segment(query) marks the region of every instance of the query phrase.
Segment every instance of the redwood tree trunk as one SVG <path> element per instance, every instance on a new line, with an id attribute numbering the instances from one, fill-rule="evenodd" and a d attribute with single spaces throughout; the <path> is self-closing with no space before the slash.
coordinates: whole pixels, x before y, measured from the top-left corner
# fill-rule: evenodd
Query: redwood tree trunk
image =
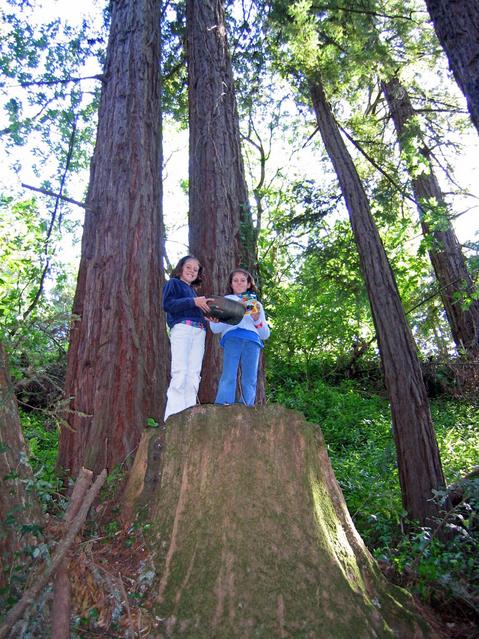
<path id="1" fill-rule="evenodd" d="M 472 355 L 478 354 L 479 346 L 479 301 L 472 298 L 475 288 L 467 269 L 466 263 L 452 225 L 448 222 L 446 229 L 441 219 L 442 230 L 432 230 L 427 220 L 427 215 L 440 209 L 447 210 L 445 199 L 430 162 L 428 149 L 423 146 L 420 152 L 429 164 L 429 173 L 422 172 L 416 176 L 410 171 L 413 189 L 418 208 L 424 236 L 433 240 L 428 252 L 440 289 L 440 294 L 448 319 L 456 346 Z M 421 132 L 413 121 L 415 113 L 408 94 L 396 77 L 382 83 L 383 91 L 388 104 L 402 150 L 411 139 L 421 138 Z"/>
<path id="2" fill-rule="evenodd" d="M 232 71 L 227 41 L 222 0 L 187 0 L 187 47 L 189 102 L 189 201 L 190 251 L 199 258 L 205 268 L 203 294 L 226 294 L 228 274 L 234 268 L 240 266 L 256 272 L 255 232 L 253 228 L 241 152 L 239 126 Z M 210 333 L 208 337 L 199 396 L 202 402 L 212 402 L 215 398 L 218 381 L 222 366 L 222 353 L 217 341 Z"/>
<path id="3" fill-rule="evenodd" d="M 149 523 L 148 539 L 156 578 L 151 636 L 190 639 L 272 639 L 291 638 L 420 639 L 434 636 L 415 609 L 409 595 L 386 581 L 355 529 L 331 467 L 320 428 L 308 423 L 301 414 L 275 405 L 253 409 L 239 406 L 199 406 L 169 418 L 165 434 L 151 429 L 144 434 L 129 479 L 126 501 L 126 514 L 139 508 Z"/>
<path id="4" fill-rule="evenodd" d="M 441 489 L 445 484 L 425 387 L 422 376 L 415 343 L 406 319 L 393 274 L 380 237 L 371 214 L 367 197 L 352 160 L 343 141 L 326 98 L 320 78 L 316 76 L 310 83 L 312 99 L 320 132 L 328 154 L 334 166 L 347 207 L 365 281 L 375 326 L 382 363 L 391 406 L 393 430 L 396 448 L 400 482 L 404 507 L 410 517 L 424 524 L 432 524 L 432 518 L 438 514 L 438 506 L 431 500 L 434 490 Z"/>
<path id="5" fill-rule="evenodd" d="M 474 125 L 479 133 L 479 3 L 475 0 L 425 0 L 430 15 L 438 38 L 448 58 L 449 65 L 460 88 L 466 98 L 469 112 Z"/>
<path id="6" fill-rule="evenodd" d="M 0 587 L 5 587 L 7 574 L 14 574 L 13 565 L 17 560 L 19 564 L 26 564 L 26 558 L 16 558 L 16 554 L 21 548 L 35 543 L 35 539 L 29 534 L 24 533 L 22 526 L 42 525 L 41 509 L 32 491 L 26 491 L 26 482 L 34 480 L 28 461 L 28 453 L 22 431 L 13 385 L 9 376 L 6 354 L 2 342 L 0 344 L 0 502 Z"/>
<path id="7" fill-rule="evenodd" d="M 163 234 L 161 208 L 162 186 L 161 180 L 160 45 L 160 2 L 153 0 L 117 0 L 111 3 L 111 26 L 100 106 L 96 146 L 92 162 L 79 273 L 73 311 L 75 317 L 72 328 L 66 382 L 66 396 L 70 398 L 69 427 L 61 430 L 59 464 L 75 476 L 82 465 L 97 472 L 105 467 L 109 469 L 129 458 L 136 447 L 148 416 L 161 420 L 165 395 L 168 348 L 160 294 L 163 282 L 162 263 Z"/>

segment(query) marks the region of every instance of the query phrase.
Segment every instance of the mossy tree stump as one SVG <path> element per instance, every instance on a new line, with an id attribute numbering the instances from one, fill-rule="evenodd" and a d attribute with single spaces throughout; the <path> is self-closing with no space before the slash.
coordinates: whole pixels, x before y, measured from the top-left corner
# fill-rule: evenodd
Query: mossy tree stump
<path id="1" fill-rule="evenodd" d="M 154 614 L 160 621 L 153 637 L 225 638 L 311 638 L 318 639 L 396 637 L 408 639 L 434 636 L 415 610 L 408 594 L 386 582 L 355 529 L 330 464 L 320 428 L 307 423 L 302 415 L 277 405 L 257 408 L 208 406 L 198 406 L 171 417 L 166 424 L 166 432 L 146 431 L 140 446 L 127 488 L 125 512 L 140 508 L 151 525 L 151 543 L 157 574 Z"/>

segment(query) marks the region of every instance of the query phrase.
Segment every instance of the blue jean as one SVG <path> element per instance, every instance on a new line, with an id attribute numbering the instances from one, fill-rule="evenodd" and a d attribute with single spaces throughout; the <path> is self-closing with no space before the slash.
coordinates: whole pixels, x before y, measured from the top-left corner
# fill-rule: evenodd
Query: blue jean
<path id="1" fill-rule="evenodd" d="M 253 406 L 255 401 L 256 395 L 257 377 L 260 351 L 261 349 L 260 345 L 253 341 L 245 339 L 230 337 L 224 341 L 223 369 L 219 384 L 215 404 L 230 404 L 235 403 L 236 397 L 236 387 L 238 368 L 241 367 L 241 395 L 240 402 L 249 406 Z"/>

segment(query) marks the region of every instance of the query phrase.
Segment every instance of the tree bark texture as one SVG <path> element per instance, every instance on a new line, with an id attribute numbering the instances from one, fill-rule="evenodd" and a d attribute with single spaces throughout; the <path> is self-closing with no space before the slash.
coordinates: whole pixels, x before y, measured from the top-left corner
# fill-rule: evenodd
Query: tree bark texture
<path id="1" fill-rule="evenodd" d="M 440 208 L 445 211 L 448 206 L 430 162 L 428 149 L 424 147 L 419 151 L 427 161 L 430 171 L 415 175 L 409 166 L 413 190 L 419 213 L 424 237 L 430 240 L 429 256 L 440 288 L 440 293 L 454 340 L 458 348 L 474 356 L 479 352 L 479 300 L 475 299 L 469 303 L 466 298 L 471 299 L 475 292 L 474 284 L 468 272 L 465 260 L 452 225 L 448 222 L 447 228 L 437 229 L 431 228 L 427 218 L 428 213 Z M 382 86 L 399 140 L 401 149 L 404 149 L 411 137 L 420 138 L 421 133 L 414 121 L 415 112 L 407 92 L 398 79 L 394 77 L 387 82 L 383 82 Z"/>
<path id="2" fill-rule="evenodd" d="M 187 0 L 187 46 L 189 105 L 189 239 L 191 252 L 198 257 L 205 269 L 202 293 L 207 294 L 227 294 L 228 273 L 234 268 L 240 266 L 255 273 L 256 269 L 256 245 L 241 152 L 239 125 L 232 70 L 228 48 L 222 0 Z M 221 368 L 222 353 L 217 340 L 208 335 L 199 396 L 202 402 L 214 401 Z"/>
<path id="3" fill-rule="evenodd" d="M 98 472 L 122 462 L 133 453 L 149 416 L 161 420 L 166 390 L 168 349 L 164 317 L 161 306 L 163 232 L 161 202 L 161 115 L 159 62 L 160 50 L 160 2 L 153 0 L 117 0 L 111 3 L 111 26 L 100 106 L 96 146 L 92 162 L 82 245 L 81 259 L 73 310 L 74 318 L 71 334 L 66 383 L 66 396 L 70 398 L 69 427 L 61 430 L 59 464 L 74 476 L 82 465 Z"/>
<path id="4" fill-rule="evenodd" d="M 475 0 L 425 0 L 430 15 L 439 41 L 447 56 L 450 68 L 458 85 L 466 98 L 469 112 L 473 123 L 479 134 L 479 3 Z"/>
<path id="5" fill-rule="evenodd" d="M 324 639 L 422 638 L 433 635 L 414 610 L 409 594 L 386 582 L 355 529 L 330 464 L 320 428 L 306 422 L 302 414 L 277 406 L 251 408 L 238 406 L 198 406 L 171 417 L 166 426 L 166 439 L 163 447 L 160 432 L 146 431 L 131 477 L 136 503 L 145 505 L 151 533 L 149 537 L 157 576 L 155 608 L 158 625 L 151 635 L 160 638 L 223 639 L 262 639 L 297 637 Z M 161 463 L 157 463 L 158 445 L 162 446 Z M 156 477 L 147 474 L 150 467 Z"/>
<path id="6" fill-rule="evenodd" d="M 25 547 L 36 543 L 35 538 L 23 530 L 24 526 L 43 524 L 41 509 L 33 492 L 26 490 L 26 483 L 34 479 L 28 460 L 28 453 L 22 430 L 13 386 L 8 371 L 7 357 L 2 343 L 0 343 L 0 501 L 0 587 L 6 586 L 8 581 L 8 573 L 14 573 L 15 553 Z M 18 562 L 25 564 L 25 557 Z"/>
<path id="7" fill-rule="evenodd" d="M 310 83 L 312 99 L 319 129 L 328 154 L 334 166 L 346 204 L 359 254 L 361 266 L 371 307 L 391 407 L 393 431 L 396 447 L 400 483 L 404 507 L 410 517 L 424 524 L 431 524 L 433 517 L 438 515 L 438 506 L 432 501 L 433 491 L 444 487 L 444 479 L 425 387 L 417 354 L 416 346 L 405 316 L 395 280 L 380 237 L 371 214 L 367 197 L 350 155 L 343 141 L 326 98 L 320 77 L 316 76 Z"/>

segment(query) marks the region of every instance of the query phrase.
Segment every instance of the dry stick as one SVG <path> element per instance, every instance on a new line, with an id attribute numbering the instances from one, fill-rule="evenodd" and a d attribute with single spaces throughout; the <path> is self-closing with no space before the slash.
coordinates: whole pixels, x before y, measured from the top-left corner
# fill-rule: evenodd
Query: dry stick
<path id="1" fill-rule="evenodd" d="M 122 578 L 121 573 L 118 573 L 118 580 L 121 594 L 124 599 L 126 609 L 129 623 L 129 631 L 128 635 L 133 639 L 137 636 L 134 627 L 130 607 L 126 590 Z"/>
<path id="2" fill-rule="evenodd" d="M 52 629 L 51 633 L 52 639 L 68 639 L 70 635 L 71 586 L 68 574 L 68 561 L 66 558 L 60 563 L 55 576 L 53 591 L 52 622 Z M 92 482 L 93 472 L 85 468 L 81 468 L 73 490 L 68 509 L 65 516 L 64 525 L 64 530 L 67 531 L 78 512 L 84 497 Z"/>
<path id="3" fill-rule="evenodd" d="M 97 478 L 85 497 L 85 499 L 72 523 L 71 527 L 67 534 L 59 544 L 52 560 L 33 586 L 25 592 L 21 599 L 8 613 L 3 624 L 0 628 L 0 639 L 4 639 L 13 626 L 22 616 L 26 610 L 35 600 L 38 595 L 47 584 L 63 560 L 66 553 L 74 541 L 77 534 L 84 522 L 91 506 L 102 486 L 107 476 L 107 471 L 103 470 Z"/>

